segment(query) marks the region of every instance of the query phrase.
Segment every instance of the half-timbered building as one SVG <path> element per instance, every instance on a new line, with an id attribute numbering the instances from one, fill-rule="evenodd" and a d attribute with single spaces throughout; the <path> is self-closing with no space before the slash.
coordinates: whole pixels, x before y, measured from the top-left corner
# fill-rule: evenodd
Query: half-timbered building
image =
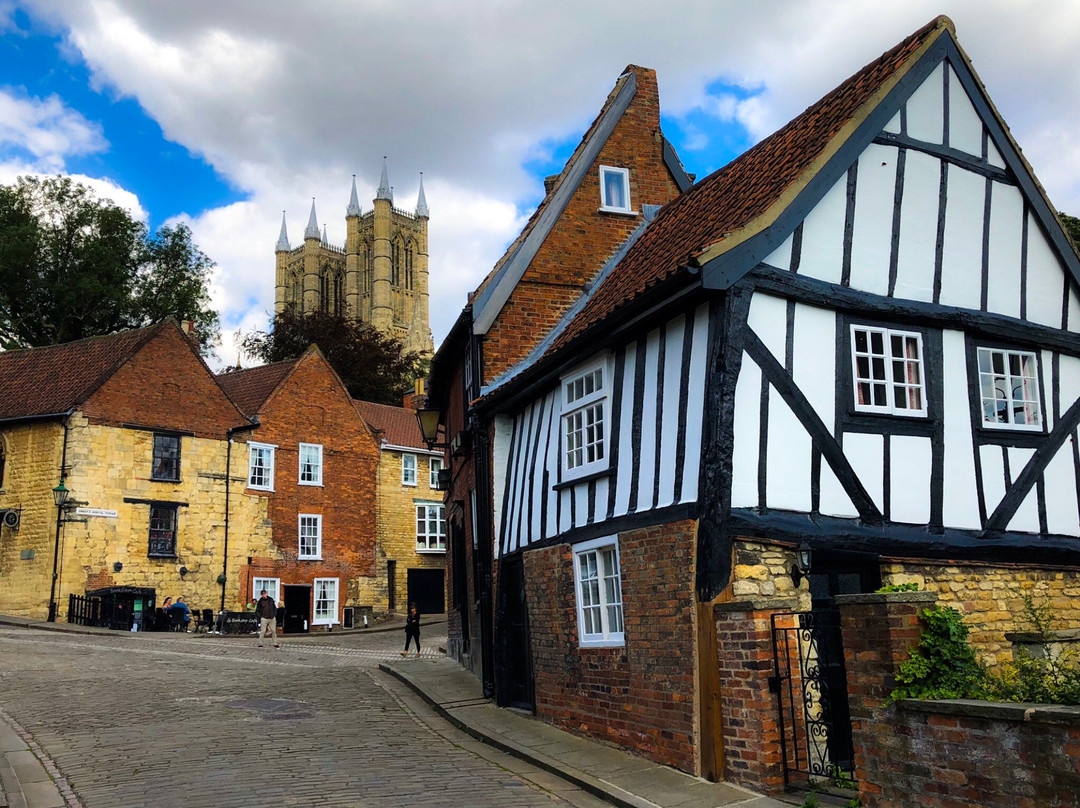
<path id="1" fill-rule="evenodd" d="M 493 532 L 499 569 L 519 567 L 520 581 L 501 577 L 506 603 L 521 602 L 494 642 L 517 648 L 526 636 L 536 712 L 560 726 L 598 736 L 684 770 L 757 784 L 754 728 L 777 716 L 773 701 L 753 699 L 736 677 L 725 678 L 725 659 L 742 653 L 773 661 L 774 631 L 725 648 L 721 602 L 756 602 L 759 614 L 808 613 L 803 625 L 826 624 L 837 594 L 873 592 L 884 583 L 915 583 L 967 613 L 979 651 L 989 660 L 1005 654 L 1022 592 L 1046 599 L 1061 620 L 1080 625 L 1080 261 L 1053 208 L 959 44 L 952 23 L 942 16 L 902 41 L 771 136 L 667 204 L 598 267 L 598 275 L 527 357 L 484 385 L 471 409 L 493 424 Z M 832 726 L 821 754 L 822 772 L 851 765 L 841 727 Z M 834 675 L 831 709 L 842 718 L 843 668 Z"/>

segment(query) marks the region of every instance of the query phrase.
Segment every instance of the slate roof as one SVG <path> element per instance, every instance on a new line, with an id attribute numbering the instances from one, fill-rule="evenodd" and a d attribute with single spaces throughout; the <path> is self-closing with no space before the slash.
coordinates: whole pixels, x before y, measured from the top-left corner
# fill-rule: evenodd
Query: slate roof
<path id="1" fill-rule="evenodd" d="M 51 346 L 0 352 L 0 421 L 63 413 L 83 403 L 170 320 L 153 326 Z"/>
<path id="2" fill-rule="evenodd" d="M 216 378 L 221 387 L 237 407 L 246 417 L 251 418 L 255 416 L 284 378 L 288 375 L 299 360 L 295 359 L 219 374 Z"/>
<path id="3" fill-rule="evenodd" d="M 587 330 L 702 256 L 716 252 L 732 235 L 755 227 L 758 219 L 774 217 L 777 206 L 786 205 L 792 189 L 806 184 L 836 148 L 834 141 L 846 139 L 846 130 L 866 107 L 877 103 L 883 87 L 913 61 L 912 57 L 944 31 L 954 28 L 948 17 L 940 16 L 876 59 L 773 134 L 666 205 L 647 229 L 546 353 L 554 353 Z"/>
<path id="4" fill-rule="evenodd" d="M 428 450 L 421 434 L 414 410 L 401 407 L 358 400 L 352 401 L 360 415 L 371 429 L 382 432 L 381 437 L 389 445 Z"/>

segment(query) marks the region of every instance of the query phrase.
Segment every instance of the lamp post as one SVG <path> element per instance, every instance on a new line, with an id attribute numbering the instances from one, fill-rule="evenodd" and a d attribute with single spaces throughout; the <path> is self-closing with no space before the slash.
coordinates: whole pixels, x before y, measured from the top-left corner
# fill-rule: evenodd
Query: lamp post
<path id="1" fill-rule="evenodd" d="M 58 557 L 61 527 L 63 520 L 63 510 L 70 496 L 70 490 L 66 488 L 62 477 L 58 486 L 52 489 L 55 504 L 57 509 L 56 528 L 54 547 L 54 558 L 49 606 L 48 622 L 56 622 L 57 608 L 56 599 L 56 592 L 58 576 Z"/>

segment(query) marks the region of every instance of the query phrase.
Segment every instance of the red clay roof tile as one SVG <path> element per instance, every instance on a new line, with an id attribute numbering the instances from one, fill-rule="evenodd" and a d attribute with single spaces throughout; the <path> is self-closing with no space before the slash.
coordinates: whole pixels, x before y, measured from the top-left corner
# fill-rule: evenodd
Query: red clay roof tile
<path id="1" fill-rule="evenodd" d="M 299 360 L 294 359 L 245 369 L 226 372 L 216 376 L 218 383 L 241 412 L 249 418 L 254 417 L 270 396 Z"/>
<path id="2" fill-rule="evenodd" d="M 357 400 L 353 400 L 354 405 L 361 416 L 372 429 L 382 433 L 380 437 L 390 445 L 425 450 L 427 449 L 421 434 L 414 410 L 401 407 Z"/>

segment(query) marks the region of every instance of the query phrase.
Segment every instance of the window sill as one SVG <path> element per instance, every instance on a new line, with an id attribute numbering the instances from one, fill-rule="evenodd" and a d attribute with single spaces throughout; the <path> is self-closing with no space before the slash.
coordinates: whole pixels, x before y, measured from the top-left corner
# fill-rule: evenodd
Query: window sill
<path id="1" fill-rule="evenodd" d="M 605 640 L 585 640 L 579 641 L 579 648 L 585 649 L 596 648 L 625 648 L 625 639 L 607 639 Z"/>
<path id="2" fill-rule="evenodd" d="M 247 488 L 252 491 L 259 492 L 269 493 L 273 493 L 274 489 L 271 487 L 263 487 L 248 485 Z"/>
<path id="3" fill-rule="evenodd" d="M 154 482 L 177 484 L 181 482 L 180 478 L 173 479 L 171 478 L 165 478 L 151 477 L 149 481 Z"/>
<path id="4" fill-rule="evenodd" d="M 321 561 L 323 560 L 321 556 L 298 556 L 298 561 Z"/>
<path id="5" fill-rule="evenodd" d="M 298 481 L 298 485 L 308 487 L 324 487 L 324 484 L 321 482 L 312 482 Z"/>
<path id="6" fill-rule="evenodd" d="M 148 559 L 155 560 L 165 560 L 174 561 L 178 559 L 178 555 L 174 554 L 148 554 Z"/>
<path id="7" fill-rule="evenodd" d="M 416 550 L 417 554 L 432 554 L 445 555 L 445 548 L 441 549 L 417 548 Z"/>
<path id="8" fill-rule="evenodd" d="M 604 207 L 602 206 L 597 209 L 598 213 L 617 215 L 632 218 L 636 218 L 640 216 L 640 212 L 635 211 L 628 209 Z"/>
<path id="9" fill-rule="evenodd" d="M 418 487 L 418 484 L 415 482 L 410 482 L 402 481 L 401 485 L 409 487 Z"/>
<path id="10" fill-rule="evenodd" d="M 553 490 L 558 491 L 578 484 L 585 483 L 608 477 L 612 475 L 612 469 L 609 467 L 607 468 L 560 481 L 552 486 Z"/>

